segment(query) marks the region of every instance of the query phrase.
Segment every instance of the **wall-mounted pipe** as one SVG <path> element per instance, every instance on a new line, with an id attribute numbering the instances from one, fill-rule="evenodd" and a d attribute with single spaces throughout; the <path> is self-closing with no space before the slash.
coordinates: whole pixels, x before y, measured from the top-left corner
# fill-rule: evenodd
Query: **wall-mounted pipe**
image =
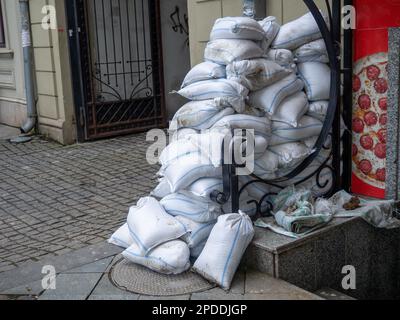
<path id="1" fill-rule="evenodd" d="M 23 51 L 24 67 L 24 76 L 26 93 L 27 109 L 27 119 L 21 127 L 21 133 L 28 133 L 36 127 L 37 119 L 36 105 L 34 80 L 33 59 L 32 45 L 31 36 L 30 21 L 29 6 L 29 0 L 19 0 L 20 15 L 21 21 L 21 34 Z"/>
<path id="2" fill-rule="evenodd" d="M 255 5 L 255 0 L 243 0 L 243 16 L 248 17 L 254 18 L 256 14 Z"/>

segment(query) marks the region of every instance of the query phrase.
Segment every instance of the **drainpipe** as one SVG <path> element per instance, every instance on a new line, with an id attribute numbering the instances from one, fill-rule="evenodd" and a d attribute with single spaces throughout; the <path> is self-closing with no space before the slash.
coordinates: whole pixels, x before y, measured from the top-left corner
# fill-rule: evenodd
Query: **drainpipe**
<path id="1" fill-rule="evenodd" d="M 35 128 L 37 121 L 36 104 L 34 84 L 33 56 L 32 51 L 32 46 L 30 25 L 30 21 L 29 0 L 19 0 L 20 16 L 21 17 L 22 41 L 24 64 L 24 76 L 26 93 L 27 109 L 27 119 L 24 124 L 20 127 L 22 133 L 28 133 Z"/>

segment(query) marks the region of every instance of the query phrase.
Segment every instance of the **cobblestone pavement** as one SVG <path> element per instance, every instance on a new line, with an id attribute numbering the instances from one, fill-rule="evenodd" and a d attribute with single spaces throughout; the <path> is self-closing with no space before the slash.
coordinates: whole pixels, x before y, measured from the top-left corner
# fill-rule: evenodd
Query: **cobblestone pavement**
<path id="1" fill-rule="evenodd" d="M 66 147 L 37 138 L 28 144 L 14 145 L 0 139 L 0 273 L 20 266 L 26 263 L 53 256 L 58 256 L 86 246 L 103 242 L 126 218 L 128 208 L 142 196 L 147 195 L 155 184 L 155 174 L 158 168 L 147 164 L 145 155 L 148 144 L 145 140 L 145 135 L 141 134 L 114 139 Z"/>

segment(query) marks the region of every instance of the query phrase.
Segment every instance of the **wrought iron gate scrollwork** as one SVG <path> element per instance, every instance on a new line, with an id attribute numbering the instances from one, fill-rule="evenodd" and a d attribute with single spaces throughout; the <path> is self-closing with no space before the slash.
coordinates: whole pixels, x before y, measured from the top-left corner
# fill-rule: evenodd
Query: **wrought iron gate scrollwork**
<path id="1" fill-rule="evenodd" d="M 159 0 L 74 0 L 66 1 L 70 33 L 71 62 L 73 71 L 75 92 L 80 92 L 75 98 L 79 126 L 78 135 L 82 141 L 141 131 L 157 127 L 164 127 L 166 123 L 165 117 L 160 26 Z"/>

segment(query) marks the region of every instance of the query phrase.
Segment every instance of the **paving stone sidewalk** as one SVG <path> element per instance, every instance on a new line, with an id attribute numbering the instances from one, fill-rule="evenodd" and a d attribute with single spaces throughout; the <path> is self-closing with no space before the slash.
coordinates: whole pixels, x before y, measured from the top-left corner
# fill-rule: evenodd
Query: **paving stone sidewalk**
<path id="1" fill-rule="evenodd" d="M 314 295 L 287 283 L 253 271 L 238 271 L 232 290 L 228 293 L 220 289 L 213 289 L 206 292 L 174 297 L 141 296 L 118 289 L 109 280 L 110 266 L 119 259 L 120 248 L 106 244 L 105 240 L 125 221 L 128 208 L 141 197 L 147 195 L 156 184 L 155 175 L 159 166 L 149 166 L 145 157 L 149 143 L 145 141 L 145 135 L 141 134 L 67 147 L 38 138 L 27 144 L 14 145 L 0 138 L 0 300 L 157 300 L 173 299 L 182 300 L 200 300 L 285 299 L 320 299 Z M 57 273 L 56 290 L 43 290 L 42 283 L 43 276 L 42 272 L 45 265 L 54 266 Z"/>
<path id="2" fill-rule="evenodd" d="M 234 300 L 323 300 L 319 296 L 315 295 L 281 280 L 276 279 L 256 271 L 242 269 L 237 272 L 231 290 L 228 292 L 218 288 L 202 292 L 178 296 L 166 297 L 139 295 L 122 290 L 114 286 L 110 280 L 110 276 L 111 266 L 122 257 L 119 255 L 113 255 L 88 264 L 71 269 L 58 274 L 55 281 L 56 289 L 43 290 L 42 281 L 38 280 L 13 288 L 5 290 L 0 290 L 0 300 L 120 300 Z"/>
<path id="3" fill-rule="evenodd" d="M 146 151 L 150 143 L 146 142 L 143 134 L 65 147 L 56 143 L 37 138 L 26 144 L 14 145 L 0 138 L 0 273 L 46 258 L 57 256 L 91 245 L 103 242 L 121 225 L 126 218 L 128 208 L 143 196 L 148 195 L 156 183 L 155 176 L 158 167 L 149 165 L 146 160 Z"/>

